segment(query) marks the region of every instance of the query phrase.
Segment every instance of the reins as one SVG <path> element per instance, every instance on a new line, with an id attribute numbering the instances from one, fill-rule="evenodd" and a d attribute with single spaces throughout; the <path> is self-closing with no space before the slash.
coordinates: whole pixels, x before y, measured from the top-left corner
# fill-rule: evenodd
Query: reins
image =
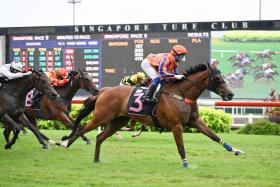
<path id="1" fill-rule="evenodd" d="M 167 92 L 163 91 L 162 93 L 163 93 L 170 96 L 171 97 L 175 98 L 186 103 L 187 104 L 192 104 L 197 102 L 198 101 L 194 100 L 184 97 L 183 91 L 181 89 L 177 84 L 177 87 L 179 91 L 183 96 L 180 96 L 171 92 Z M 199 84 L 198 82 L 188 78 L 187 76 L 186 78 L 183 79 L 185 80 L 192 83 L 200 89 L 204 89 L 205 88 L 200 85 Z M 208 71 L 209 73 L 209 68 Z"/>

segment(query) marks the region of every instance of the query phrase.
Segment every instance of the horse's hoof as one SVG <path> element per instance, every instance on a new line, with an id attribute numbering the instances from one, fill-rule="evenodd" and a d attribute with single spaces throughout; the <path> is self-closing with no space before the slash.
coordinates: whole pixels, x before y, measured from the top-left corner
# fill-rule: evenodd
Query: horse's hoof
<path id="1" fill-rule="evenodd" d="M 233 151 L 236 156 L 243 154 L 244 154 L 244 151 L 234 148 L 233 147 Z"/>
<path id="2" fill-rule="evenodd" d="M 87 145 L 91 145 L 92 143 L 91 139 L 90 141 L 89 139 L 86 143 Z"/>
<path id="3" fill-rule="evenodd" d="M 182 165 L 183 168 L 188 168 L 188 163 L 187 162 L 183 162 Z"/>
<path id="4" fill-rule="evenodd" d="M 45 150 L 49 150 L 49 149 L 48 145 L 43 145 L 43 149 Z"/>
<path id="5" fill-rule="evenodd" d="M 100 162 L 99 158 L 98 160 L 94 160 L 94 163 L 100 163 Z"/>
<path id="6" fill-rule="evenodd" d="M 65 141 L 61 141 L 59 144 L 59 146 L 67 148 L 67 147 L 69 140 L 63 140 Z"/>
<path id="7" fill-rule="evenodd" d="M 69 139 L 68 136 L 67 137 L 66 135 L 62 137 L 61 140 L 64 141 L 68 139 Z"/>
<path id="8" fill-rule="evenodd" d="M 237 156 L 243 154 L 244 154 L 244 152 L 240 150 L 237 150 L 237 152 L 236 150 L 234 154 Z"/>
<path id="9" fill-rule="evenodd" d="M 11 149 L 11 145 L 6 144 L 5 147 L 5 149 Z"/>

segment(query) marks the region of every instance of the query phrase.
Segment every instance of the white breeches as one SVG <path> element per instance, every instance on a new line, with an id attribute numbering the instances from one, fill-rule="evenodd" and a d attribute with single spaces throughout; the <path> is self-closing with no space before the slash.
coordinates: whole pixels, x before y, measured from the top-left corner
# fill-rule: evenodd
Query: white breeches
<path id="1" fill-rule="evenodd" d="M 141 66 L 141 67 L 144 71 L 151 79 L 154 79 L 160 76 L 158 74 L 157 72 L 150 64 L 148 59 L 146 58 L 142 61 Z"/>

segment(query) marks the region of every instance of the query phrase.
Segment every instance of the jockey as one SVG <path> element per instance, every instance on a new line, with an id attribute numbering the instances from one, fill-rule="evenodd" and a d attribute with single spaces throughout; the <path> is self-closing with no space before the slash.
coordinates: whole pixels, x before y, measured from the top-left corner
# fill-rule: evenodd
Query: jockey
<path id="1" fill-rule="evenodd" d="M 20 78 L 24 76 L 27 76 L 33 73 L 30 71 L 29 71 L 25 73 L 21 72 L 23 71 L 23 66 L 21 62 L 14 61 L 9 64 L 5 64 L 0 67 L 0 77 L 4 77 L 2 78 L 10 80 L 13 79 Z M 1 87 L 1 83 L 0 85 Z"/>
<path id="2" fill-rule="evenodd" d="M 263 63 L 262 66 L 263 71 L 268 70 L 266 69 L 272 68 L 272 64 L 270 63 Z"/>
<path id="3" fill-rule="evenodd" d="M 68 72 L 63 68 L 59 68 L 54 70 L 53 69 L 50 73 L 49 71 L 49 77 L 51 81 L 51 84 L 54 86 L 62 86 L 69 82 L 68 76 Z"/>
<path id="4" fill-rule="evenodd" d="M 264 73 L 264 77 L 269 77 L 275 73 L 275 71 L 271 68 L 269 68 L 265 70 Z"/>
<path id="5" fill-rule="evenodd" d="M 184 61 L 185 60 L 185 56 L 188 52 L 186 48 L 182 45 L 174 45 L 170 53 L 149 54 L 143 61 L 141 64 L 141 66 L 144 71 L 152 80 L 152 82 L 147 91 L 144 97 L 143 97 L 145 102 L 156 102 L 156 98 L 153 98 L 154 93 L 158 86 L 161 82 L 161 78 L 169 77 L 173 77 L 179 80 L 183 79 L 185 75 L 178 75 L 177 70 L 178 62 Z"/>
<path id="6" fill-rule="evenodd" d="M 145 76 L 144 72 L 138 72 L 138 73 L 128 76 L 126 76 L 121 80 L 120 85 L 124 85 L 135 86 L 138 84 L 142 84 L 142 82 L 145 78 Z"/>
<path id="7" fill-rule="evenodd" d="M 216 69 L 217 66 L 220 62 L 216 59 L 211 59 L 209 65 L 210 63 L 210 67 L 213 69 Z"/>
<path id="8" fill-rule="evenodd" d="M 243 67 L 238 69 L 233 73 L 237 76 L 246 75 L 247 72 L 245 68 Z"/>

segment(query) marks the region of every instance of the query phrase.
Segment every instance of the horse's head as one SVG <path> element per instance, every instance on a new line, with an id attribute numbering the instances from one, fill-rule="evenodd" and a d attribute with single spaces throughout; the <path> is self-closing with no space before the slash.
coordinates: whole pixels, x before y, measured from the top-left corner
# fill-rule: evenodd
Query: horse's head
<path id="1" fill-rule="evenodd" d="M 209 69 L 209 78 L 208 85 L 207 89 L 221 96 L 223 100 L 227 101 L 232 99 L 234 95 L 234 94 L 229 88 L 226 83 L 224 79 L 224 77 L 221 73 L 217 68 L 213 69 L 209 66 L 208 65 Z"/>
<path id="2" fill-rule="evenodd" d="M 99 91 L 94 83 L 87 73 L 80 70 L 77 71 L 75 76 L 73 76 L 73 82 L 74 80 L 78 81 L 79 86 L 80 88 L 85 90 L 93 95 L 97 95 Z"/>
<path id="3" fill-rule="evenodd" d="M 44 72 L 40 72 L 35 70 L 32 70 L 32 74 L 31 75 L 33 84 L 36 89 L 46 95 L 48 98 L 53 99 L 57 97 L 58 95 L 56 91 L 52 86 L 50 81 L 46 74 Z"/>

